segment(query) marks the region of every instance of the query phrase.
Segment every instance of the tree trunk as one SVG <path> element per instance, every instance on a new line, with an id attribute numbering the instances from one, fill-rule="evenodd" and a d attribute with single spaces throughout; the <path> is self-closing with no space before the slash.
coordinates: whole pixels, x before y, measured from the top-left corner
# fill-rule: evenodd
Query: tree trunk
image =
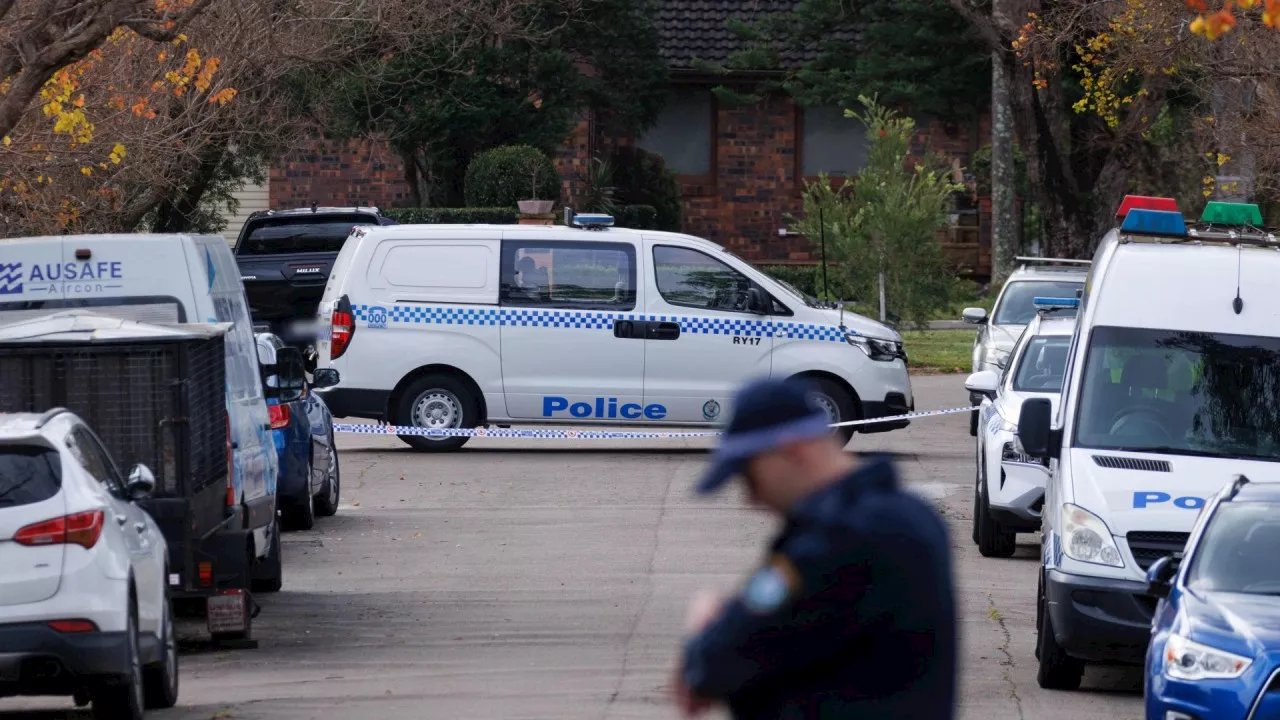
<path id="1" fill-rule="evenodd" d="M 1020 245 L 1015 214 L 1015 187 L 1014 124 L 1010 92 L 1010 78 L 1000 53 L 993 53 L 992 64 L 991 176 L 992 200 L 992 285 L 1002 285 L 1012 271 Z"/>
<path id="2" fill-rule="evenodd" d="M 159 233 L 176 233 L 191 230 L 194 226 L 193 219 L 199 208 L 200 203 L 215 177 L 227 152 L 226 140 L 214 142 L 202 152 L 200 164 L 183 188 L 160 203 L 153 231 Z"/>

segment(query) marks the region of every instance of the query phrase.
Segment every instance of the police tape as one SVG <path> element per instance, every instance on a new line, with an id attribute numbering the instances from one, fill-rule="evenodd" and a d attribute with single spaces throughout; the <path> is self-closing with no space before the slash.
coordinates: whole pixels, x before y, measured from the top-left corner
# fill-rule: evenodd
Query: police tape
<path id="1" fill-rule="evenodd" d="M 722 435 L 719 431 L 682 432 L 652 431 L 561 430 L 557 429 L 463 428 L 429 428 L 414 426 L 398 426 L 387 424 L 361 424 L 335 423 L 332 430 L 337 433 L 380 435 L 413 436 L 436 438 L 465 437 L 507 439 L 572 440 L 624 440 L 710 438 Z M 914 412 L 892 416 L 843 422 L 831 425 L 832 428 L 878 424 L 929 417 L 966 413 L 977 410 L 976 405 L 953 408 Z"/>

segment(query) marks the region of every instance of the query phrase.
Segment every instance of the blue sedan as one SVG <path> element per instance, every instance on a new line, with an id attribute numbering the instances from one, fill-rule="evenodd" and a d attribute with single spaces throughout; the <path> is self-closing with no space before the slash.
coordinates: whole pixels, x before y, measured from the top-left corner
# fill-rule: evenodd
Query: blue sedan
<path id="1" fill-rule="evenodd" d="M 1164 557 L 1152 565 L 1148 573 L 1149 591 L 1160 598 L 1153 621 L 1153 633 L 1146 660 L 1145 687 L 1146 717 L 1150 720 L 1270 720 L 1280 717 L 1280 483 L 1251 483 L 1242 476 L 1209 501 L 1198 519 L 1182 557 Z"/>

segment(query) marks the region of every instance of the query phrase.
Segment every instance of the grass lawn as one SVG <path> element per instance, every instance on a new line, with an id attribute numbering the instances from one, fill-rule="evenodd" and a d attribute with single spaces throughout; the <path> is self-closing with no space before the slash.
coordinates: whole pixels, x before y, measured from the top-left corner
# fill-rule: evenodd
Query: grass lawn
<path id="1" fill-rule="evenodd" d="M 973 343 L 975 335 L 975 330 L 937 330 L 933 331 L 908 331 L 902 333 L 911 371 L 933 373 L 966 373 L 971 369 Z"/>

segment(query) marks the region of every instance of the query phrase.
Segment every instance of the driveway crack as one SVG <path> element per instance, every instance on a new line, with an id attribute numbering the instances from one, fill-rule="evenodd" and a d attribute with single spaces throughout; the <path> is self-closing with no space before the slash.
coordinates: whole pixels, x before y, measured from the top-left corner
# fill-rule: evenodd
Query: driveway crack
<path id="1" fill-rule="evenodd" d="M 1002 642 L 998 649 L 1005 658 L 999 662 L 1002 667 L 1002 675 L 1009 688 L 1008 695 L 1014 702 L 1019 720 L 1025 720 L 1022 704 L 1016 683 L 1013 678 L 1012 673 L 1016 663 L 1010 651 L 1011 641 L 1011 634 L 1003 615 L 996 606 L 991 595 L 987 594 L 989 609 L 989 618 L 997 623 L 1002 635 Z"/>

